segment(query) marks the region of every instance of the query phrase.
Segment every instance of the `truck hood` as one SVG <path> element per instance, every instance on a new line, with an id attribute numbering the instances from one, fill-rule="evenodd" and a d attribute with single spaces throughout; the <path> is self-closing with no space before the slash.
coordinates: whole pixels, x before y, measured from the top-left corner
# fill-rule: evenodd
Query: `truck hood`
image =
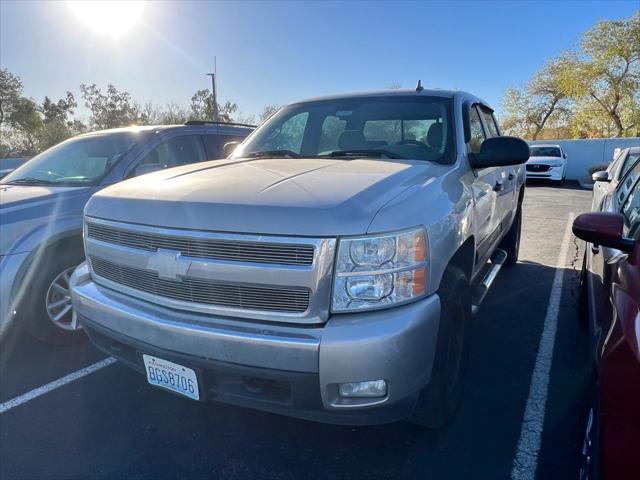
<path id="1" fill-rule="evenodd" d="M 241 233 L 318 236 L 364 234 L 379 209 L 411 185 L 444 172 L 447 168 L 426 162 L 412 160 L 301 158 L 297 159 L 263 159 L 214 161 L 155 173 L 120 183 L 101 191 L 92 197 L 85 210 L 86 215 L 118 221 L 165 227 Z"/>

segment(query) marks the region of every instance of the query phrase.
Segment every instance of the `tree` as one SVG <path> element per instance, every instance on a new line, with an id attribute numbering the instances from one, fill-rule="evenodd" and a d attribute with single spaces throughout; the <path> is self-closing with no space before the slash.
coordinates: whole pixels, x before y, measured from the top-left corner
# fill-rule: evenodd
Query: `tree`
<path id="1" fill-rule="evenodd" d="M 208 89 L 197 90 L 192 97 L 190 106 L 192 119 L 197 120 L 211 120 L 213 117 L 213 97 L 211 91 Z M 237 104 L 231 102 L 227 102 L 223 104 L 218 103 L 218 120 L 222 122 L 233 122 L 233 116 L 238 112 L 238 108 Z"/>
<path id="2" fill-rule="evenodd" d="M 22 94 L 23 87 L 21 79 L 14 75 L 7 69 L 0 69 L 0 127 L 9 116 L 10 116 L 17 106 Z"/>
<path id="3" fill-rule="evenodd" d="M 270 104 L 264 106 L 258 117 L 259 119 L 259 123 L 262 123 L 270 117 L 276 112 L 280 109 L 280 106 L 276 104 Z"/>
<path id="4" fill-rule="evenodd" d="M 8 123 L 10 128 L 9 135 L 13 150 L 20 155 L 32 155 L 38 152 L 38 133 L 42 127 L 42 120 L 35 102 L 31 99 L 20 97 L 13 107 Z"/>
<path id="5" fill-rule="evenodd" d="M 602 117 L 612 123 L 611 132 L 616 137 L 637 134 L 640 129 L 640 123 L 638 118 L 640 107 L 640 11 L 626 20 L 612 21 L 601 21 L 583 34 L 580 44 L 581 51 L 573 53 L 570 63 L 564 69 L 562 83 L 566 92 L 577 100 L 578 111 L 576 118 L 581 121 L 575 126 L 578 131 L 581 126 L 607 123 Z"/>
<path id="6" fill-rule="evenodd" d="M 556 122 L 563 116 L 569 116 L 568 95 L 563 87 L 562 76 L 567 61 L 564 56 L 547 62 L 543 68 L 535 73 L 533 78 L 522 88 L 508 88 L 503 97 L 503 106 L 505 114 L 503 121 L 503 127 L 506 132 L 536 140 L 550 120 Z"/>
<path id="7" fill-rule="evenodd" d="M 142 117 L 140 106 L 136 103 L 128 92 L 119 90 L 113 85 L 109 84 L 105 94 L 94 84 L 89 85 L 83 84 L 79 86 L 86 106 L 91 111 L 90 122 L 91 126 L 96 129 L 103 129 L 134 125 L 145 122 Z"/>
<path id="8" fill-rule="evenodd" d="M 55 102 L 51 100 L 47 95 L 45 97 L 41 107 L 41 111 L 44 117 L 43 122 L 46 124 L 58 121 L 70 124 L 74 123 L 69 118 L 74 112 L 77 107 L 77 103 L 73 94 L 67 90 L 66 97 Z"/>

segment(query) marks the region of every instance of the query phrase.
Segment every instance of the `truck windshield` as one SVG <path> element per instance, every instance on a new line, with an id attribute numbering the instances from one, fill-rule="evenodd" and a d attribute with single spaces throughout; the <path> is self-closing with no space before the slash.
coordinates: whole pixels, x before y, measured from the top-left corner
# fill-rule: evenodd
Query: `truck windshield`
<path id="1" fill-rule="evenodd" d="M 287 106 L 274 115 L 234 152 L 232 158 L 261 157 L 285 157 L 289 158 L 326 156 L 334 158 L 342 156 L 346 157 L 401 158 L 431 161 L 442 163 L 454 163 L 454 145 L 451 121 L 451 100 L 447 97 L 413 96 L 350 97 L 306 102 Z"/>
<path id="2" fill-rule="evenodd" d="M 22 165 L 2 179 L 2 184 L 43 185 L 88 185 L 96 182 L 138 141 L 138 136 L 133 132 L 111 132 L 74 138 L 57 145 L 36 156 Z"/>

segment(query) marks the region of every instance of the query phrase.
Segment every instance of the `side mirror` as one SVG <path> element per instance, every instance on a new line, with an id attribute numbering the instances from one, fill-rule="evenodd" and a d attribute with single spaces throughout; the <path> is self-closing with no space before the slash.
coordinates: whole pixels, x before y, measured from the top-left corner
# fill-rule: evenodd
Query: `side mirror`
<path id="1" fill-rule="evenodd" d="M 147 164 L 143 164 L 138 166 L 135 170 L 133 176 L 138 176 L 162 170 L 164 166 L 158 163 L 149 163 Z"/>
<path id="2" fill-rule="evenodd" d="M 581 239 L 594 244 L 617 249 L 624 252 L 631 252 L 635 246 L 635 240 L 623 237 L 624 218 L 621 214 L 610 212 L 592 212 L 579 215 L 574 221 L 572 229 L 575 236 Z"/>
<path id="3" fill-rule="evenodd" d="M 498 167 L 501 166 L 516 165 L 525 163 L 529 158 L 530 153 L 528 144 L 520 138 L 507 136 L 501 136 L 486 139 L 483 142 L 479 153 L 470 155 L 471 161 L 474 168 Z"/>
<path id="4" fill-rule="evenodd" d="M 609 176 L 607 171 L 598 171 L 592 174 L 592 178 L 593 182 L 610 182 L 611 180 Z"/>
<path id="5" fill-rule="evenodd" d="M 226 143 L 223 148 L 223 158 L 227 158 L 233 154 L 236 149 L 240 144 L 240 142 L 236 141 L 233 141 Z"/>

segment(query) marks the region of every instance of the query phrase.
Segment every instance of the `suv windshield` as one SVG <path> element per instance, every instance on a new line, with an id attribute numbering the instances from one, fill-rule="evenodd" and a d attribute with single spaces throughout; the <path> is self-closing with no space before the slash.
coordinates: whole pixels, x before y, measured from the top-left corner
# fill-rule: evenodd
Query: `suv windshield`
<path id="1" fill-rule="evenodd" d="M 530 157 L 561 157 L 559 148 L 555 147 L 540 147 L 530 146 Z"/>
<path id="2" fill-rule="evenodd" d="M 110 133 L 86 136 L 71 139 L 45 151 L 24 164 L 2 179 L 2 184 L 62 185 L 86 185 L 95 183 L 137 142 L 138 136 L 133 132 Z"/>
<path id="3" fill-rule="evenodd" d="M 290 105 L 282 109 L 257 130 L 249 139 L 234 152 L 232 158 L 283 156 L 292 158 L 324 156 L 331 157 L 354 157 L 363 156 L 379 158 L 403 158 L 432 161 L 442 163 L 451 163 L 455 160 L 451 118 L 451 99 L 442 97 L 416 96 L 383 96 L 379 97 L 357 97 L 314 101 Z"/>

